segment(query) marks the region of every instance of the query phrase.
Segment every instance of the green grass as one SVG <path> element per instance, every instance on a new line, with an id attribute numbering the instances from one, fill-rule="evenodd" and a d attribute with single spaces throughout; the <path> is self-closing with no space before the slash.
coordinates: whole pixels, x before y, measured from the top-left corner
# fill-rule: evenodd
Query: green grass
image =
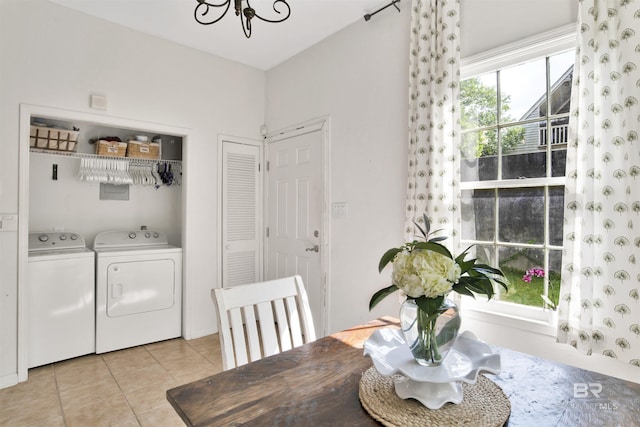
<path id="1" fill-rule="evenodd" d="M 544 278 L 533 277 L 530 283 L 523 281 L 525 271 L 513 269 L 507 267 L 502 270 L 509 282 L 509 289 L 507 293 L 503 291 L 499 300 L 537 307 L 544 307 L 544 302 L 540 295 L 544 294 Z M 549 278 L 549 297 L 557 306 L 559 298 L 560 276 L 559 274 L 552 272 Z"/>

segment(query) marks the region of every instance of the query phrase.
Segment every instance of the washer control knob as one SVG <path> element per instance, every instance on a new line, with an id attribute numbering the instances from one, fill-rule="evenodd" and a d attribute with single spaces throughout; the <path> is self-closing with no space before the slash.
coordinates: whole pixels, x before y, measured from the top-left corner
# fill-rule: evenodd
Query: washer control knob
<path id="1" fill-rule="evenodd" d="M 159 233 L 155 232 L 154 232 L 153 236 L 154 238 L 158 238 L 159 237 Z"/>
<path id="2" fill-rule="evenodd" d="M 67 239 L 67 235 L 63 234 L 62 233 L 59 237 L 59 238 L 61 241 L 65 241 Z"/>
<path id="3" fill-rule="evenodd" d="M 76 234 L 71 234 L 70 237 L 70 239 L 74 241 L 78 239 L 78 235 Z"/>
<path id="4" fill-rule="evenodd" d="M 46 234 L 42 234 L 38 236 L 38 240 L 41 242 L 47 242 L 49 240 L 49 236 Z"/>
<path id="5" fill-rule="evenodd" d="M 131 239 L 135 239 L 136 237 L 136 233 L 134 232 L 130 232 L 128 235 L 129 238 Z"/>
<path id="6" fill-rule="evenodd" d="M 145 232 L 145 238 L 147 238 L 147 239 L 151 237 L 151 234 L 147 232 L 146 234 Z"/>

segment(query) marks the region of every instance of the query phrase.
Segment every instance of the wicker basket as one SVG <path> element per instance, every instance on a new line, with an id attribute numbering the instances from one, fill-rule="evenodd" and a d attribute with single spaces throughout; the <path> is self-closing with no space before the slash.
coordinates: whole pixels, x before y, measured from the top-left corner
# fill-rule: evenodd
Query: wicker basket
<path id="1" fill-rule="evenodd" d="M 30 147 L 35 148 L 59 151 L 75 152 L 78 140 L 79 131 L 72 131 L 61 129 L 37 126 L 32 125 L 30 128 Z"/>
<path id="2" fill-rule="evenodd" d="M 126 156 L 132 158 L 155 159 L 160 159 L 161 154 L 160 151 L 160 143 L 146 142 L 131 140 L 127 144 L 127 151 Z"/>
<path id="3" fill-rule="evenodd" d="M 96 154 L 105 156 L 120 157 L 125 157 L 126 154 L 127 144 L 126 142 L 99 140 L 96 144 Z"/>

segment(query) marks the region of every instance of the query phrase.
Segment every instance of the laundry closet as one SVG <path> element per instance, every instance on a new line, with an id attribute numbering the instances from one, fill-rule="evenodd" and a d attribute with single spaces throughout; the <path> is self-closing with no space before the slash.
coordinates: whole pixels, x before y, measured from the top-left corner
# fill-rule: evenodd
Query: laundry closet
<path id="1" fill-rule="evenodd" d="M 183 299 L 182 268 L 183 190 L 182 136 L 165 132 L 171 127 L 124 120 L 122 126 L 114 119 L 92 121 L 82 114 L 62 114 L 30 115 L 29 182 L 29 266 L 27 276 L 27 329 L 29 368 L 94 352 L 100 353 L 182 336 Z"/>

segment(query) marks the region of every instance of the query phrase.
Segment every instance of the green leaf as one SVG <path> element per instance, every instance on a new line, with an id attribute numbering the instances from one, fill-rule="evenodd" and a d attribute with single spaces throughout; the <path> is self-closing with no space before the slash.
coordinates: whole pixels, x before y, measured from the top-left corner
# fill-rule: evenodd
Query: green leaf
<path id="1" fill-rule="evenodd" d="M 396 285 L 392 285 L 390 286 L 382 289 L 376 292 L 371 298 L 369 304 L 369 310 L 371 310 L 381 301 L 387 296 L 393 293 L 398 290 L 397 286 Z"/>
<path id="2" fill-rule="evenodd" d="M 428 234 L 428 223 L 426 224 L 427 226 L 427 231 L 423 230 L 423 229 L 418 223 L 414 221 L 414 224 L 418 229 L 424 238 L 425 239 L 427 239 Z"/>
<path id="3" fill-rule="evenodd" d="M 544 295 L 540 295 L 543 300 L 552 310 L 556 310 L 557 308 L 556 304 L 552 301 L 546 296 Z"/>
<path id="4" fill-rule="evenodd" d="M 414 247 L 417 249 L 428 250 L 436 252 L 448 257 L 448 258 L 453 259 L 453 257 L 449 250 L 444 246 L 438 243 L 432 242 L 417 242 Z"/>
<path id="5" fill-rule="evenodd" d="M 429 234 L 435 234 L 440 232 L 444 230 L 445 229 L 439 229 L 434 231 L 433 231 Z M 447 238 L 446 236 L 445 238 Z"/>
<path id="6" fill-rule="evenodd" d="M 437 317 L 438 314 L 437 310 L 442 304 L 444 300 L 444 295 L 441 296 L 430 298 L 423 296 L 414 299 L 414 300 L 420 309 L 426 313 L 429 313 L 429 319 Z"/>
<path id="7" fill-rule="evenodd" d="M 494 274 L 500 276 L 504 276 L 504 275 L 501 270 L 495 268 L 485 264 L 476 264 L 473 268 L 473 270 L 477 271 L 477 272 L 485 274 L 489 273 Z"/>
<path id="8" fill-rule="evenodd" d="M 460 254 L 456 258 L 455 260 L 458 264 L 462 265 L 461 264 L 464 260 L 464 259 L 467 255 L 469 251 L 474 245 L 472 245 L 467 248 Z M 474 262 L 476 261 L 474 258 Z"/>
<path id="9" fill-rule="evenodd" d="M 425 225 L 425 237 L 427 237 L 430 233 L 430 222 L 426 214 L 427 213 L 423 213 L 423 218 Z"/>
<path id="10" fill-rule="evenodd" d="M 461 283 L 456 283 L 458 284 L 453 285 L 452 290 L 460 294 L 470 296 L 474 298 L 475 298 L 475 295 L 465 287 L 465 285 Z"/>
<path id="11" fill-rule="evenodd" d="M 466 276 L 461 278 L 460 277 L 458 284 L 454 285 L 453 289 L 457 292 L 468 295 L 468 292 L 472 292 L 475 294 L 479 294 L 486 295 L 490 300 L 495 293 L 493 287 L 493 286 L 490 280 L 486 278 L 482 277 L 474 277 Z M 460 290 L 464 288 L 464 291 Z"/>
<path id="12" fill-rule="evenodd" d="M 379 272 L 383 272 L 382 271 L 387 264 L 393 260 L 398 253 L 402 251 L 402 249 L 400 248 L 392 248 L 385 252 L 383 256 L 381 258 L 379 264 Z"/>
<path id="13" fill-rule="evenodd" d="M 449 237 L 445 236 L 441 236 L 439 237 L 435 237 L 428 240 L 430 242 L 437 242 L 446 240 Z"/>
<path id="14" fill-rule="evenodd" d="M 474 265 L 476 261 L 476 259 L 472 259 L 467 261 L 460 261 L 456 258 L 456 263 L 460 266 L 462 274 L 463 274 L 469 271 Z"/>
<path id="15" fill-rule="evenodd" d="M 505 282 L 499 279 L 495 279 L 494 277 L 493 281 L 501 285 L 504 290 L 507 291 L 508 291 L 508 282 Z"/>

